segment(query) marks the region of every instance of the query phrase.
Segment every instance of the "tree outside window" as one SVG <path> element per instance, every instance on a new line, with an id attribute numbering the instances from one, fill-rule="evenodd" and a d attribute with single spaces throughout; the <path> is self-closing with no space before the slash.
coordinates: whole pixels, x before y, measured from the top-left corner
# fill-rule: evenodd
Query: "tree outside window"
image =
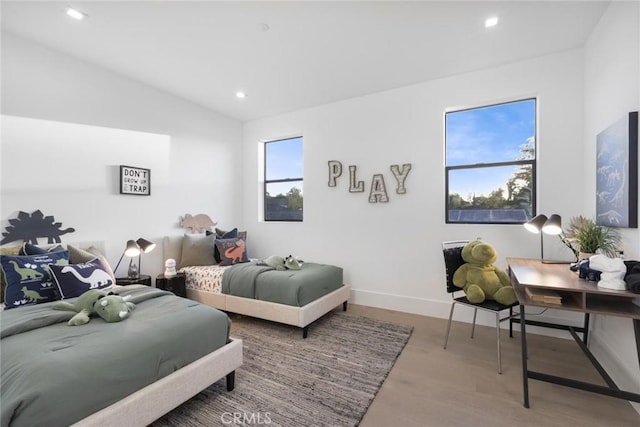
<path id="1" fill-rule="evenodd" d="M 449 112 L 445 113 L 445 153 L 446 223 L 524 223 L 535 214 L 536 199 L 535 183 L 536 170 L 536 99 L 527 99 L 517 101 Z"/>
<path id="2" fill-rule="evenodd" d="M 264 144 L 265 173 L 264 204 L 264 215 L 265 221 L 303 221 L 303 137 L 296 137 L 268 142 Z"/>

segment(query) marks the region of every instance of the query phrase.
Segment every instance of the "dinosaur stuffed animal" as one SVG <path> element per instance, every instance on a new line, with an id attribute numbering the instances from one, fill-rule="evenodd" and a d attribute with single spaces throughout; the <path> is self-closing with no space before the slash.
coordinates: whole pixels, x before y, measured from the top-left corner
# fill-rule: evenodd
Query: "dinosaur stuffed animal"
<path id="1" fill-rule="evenodd" d="M 258 263 L 258 265 L 269 266 L 274 268 L 279 271 L 290 270 L 300 270 L 302 261 L 297 259 L 291 255 L 287 257 L 282 257 L 273 255 Z"/>
<path id="2" fill-rule="evenodd" d="M 107 292 L 100 290 L 89 290 L 84 293 L 72 304 L 65 301 L 59 301 L 54 304 L 53 308 L 57 310 L 69 311 L 73 311 L 77 313 L 68 321 L 68 325 L 73 326 L 82 325 L 88 323 L 92 315 L 98 315 L 106 322 L 118 322 L 127 318 L 135 307 L 134 303 L 125 301 L 125 298 L 111 292 Z"/>
<path id="3" fill-rule="evenodd" d="M 494 300 L 505 305 L 509 305 L 518 301 L 511 286 L 509 278 L 503 270 L 493 265 L 497 258 L 497 253 L 495 249 L 492 245 L 481 240 L 476 240 L 467 244 L 462 251 L 462 257 L 465 263 L 455 271 L 452 280 L 454 285 L 463 289 L 469 301 L 476 304 L 484 302 L 487 299 Z"/>

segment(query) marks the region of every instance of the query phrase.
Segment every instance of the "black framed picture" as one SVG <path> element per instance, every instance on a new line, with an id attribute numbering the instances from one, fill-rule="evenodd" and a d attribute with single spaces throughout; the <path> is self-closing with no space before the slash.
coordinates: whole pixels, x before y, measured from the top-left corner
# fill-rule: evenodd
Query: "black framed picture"
<path id="1" fill-rule="evenodd" d="M 611 227 L 638 228 L 638 112 L 630 112 L 615 123 L 608 127 L 597 135 L 596 148 L 596 219 L 597 224 Z"/>
<path id="2" fill-rule="evenodd" d="M 142 195 L 147 196 L 151 194 L 150 168 L 149 169 L 120 165 L 120 194 Z"/>

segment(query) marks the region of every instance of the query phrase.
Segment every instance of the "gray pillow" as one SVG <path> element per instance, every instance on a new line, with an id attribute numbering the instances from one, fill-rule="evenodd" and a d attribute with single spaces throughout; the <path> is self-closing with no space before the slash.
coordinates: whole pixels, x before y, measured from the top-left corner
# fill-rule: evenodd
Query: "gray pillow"
<path id="1" fill-rule="evenodd" d="M 217 264 L 214 257 L 215 235 L 197 234 L 185 234 L 182 243 L 182 255 L 178 269 L 188 266 L 193 266 L 212 265 Z"/>
<path id="2" fill-rule="evenodd" d="M 67 245 L 67 249 L 69 252 L 69 264 L 81 264 L 89 262 L 97 258 L 101 262 L 104 269 L 111 277 L 115 284 L 115 275 L 107 259 L 98 249 L 93 246 L 85 250 L 72 245 Z"/>

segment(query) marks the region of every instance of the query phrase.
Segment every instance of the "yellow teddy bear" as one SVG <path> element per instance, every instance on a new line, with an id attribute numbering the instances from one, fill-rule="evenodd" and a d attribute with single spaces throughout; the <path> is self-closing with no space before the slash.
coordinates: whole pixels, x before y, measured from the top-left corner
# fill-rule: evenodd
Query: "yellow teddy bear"
<path id="1" fill-rule="evenodd" d="M 473 303 L 482 303 L 487 299 L 494 300 L 502 304 L 507 305 L 515 303 L 517 299 L 507 274 L 501 269 L 493 265 L 497 258 L 497 253 L 495 249 L 492 245 L 481 240 L 476 240 L 467 244 L 462 251 L 462 257 L 465 263 L 455 271 L 452 281 L 455 286 L 463 289 L 469 301 Z"/>

